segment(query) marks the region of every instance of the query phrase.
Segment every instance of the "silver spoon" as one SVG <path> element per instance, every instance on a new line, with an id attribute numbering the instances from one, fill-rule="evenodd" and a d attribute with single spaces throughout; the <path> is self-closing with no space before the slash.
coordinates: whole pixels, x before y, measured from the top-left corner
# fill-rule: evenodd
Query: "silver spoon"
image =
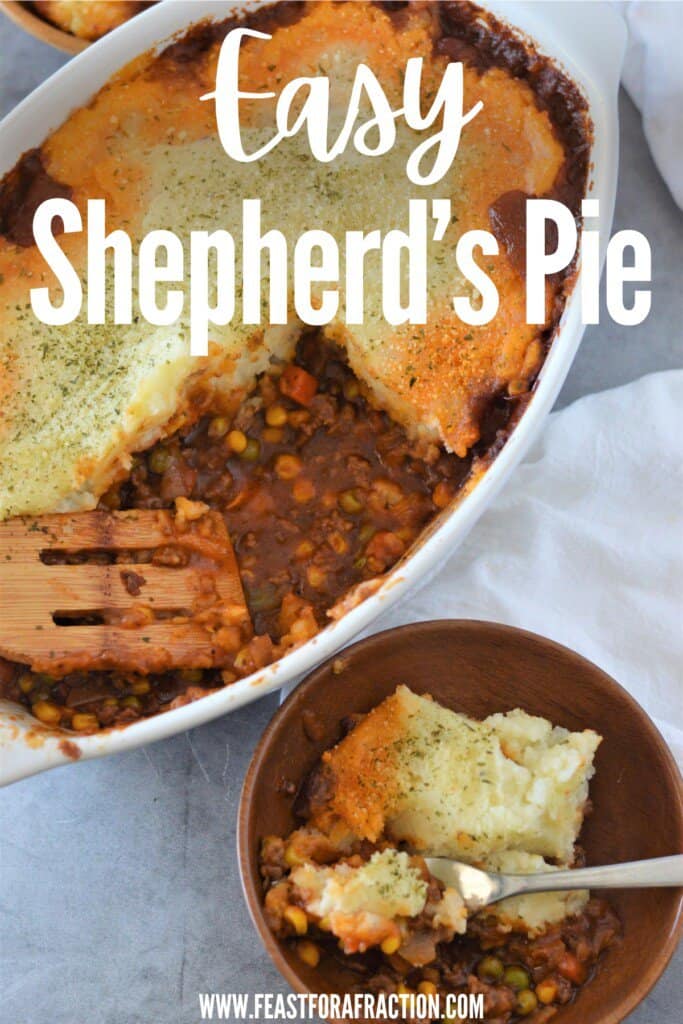
<path id="1" fill-rule="evenodd" d="M 428 869 L 436 878 L 459 892 L 468 909 L 475 912 L 490 904 L 511 896 L 526 893 L 560 891 L 595 888 L 638 888 L 683 886 L 683 854 L 666 857 L 604 866 L 565 870 L 527 875 L 490 873 L 447 858 L 433 857 L 425 858 Z"/>

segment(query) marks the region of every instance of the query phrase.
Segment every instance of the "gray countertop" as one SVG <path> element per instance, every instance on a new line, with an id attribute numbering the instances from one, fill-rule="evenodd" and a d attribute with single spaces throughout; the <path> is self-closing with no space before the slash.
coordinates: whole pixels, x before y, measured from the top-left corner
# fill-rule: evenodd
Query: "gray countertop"
<path id="1" fill-rule="evenodd" d="M 241 894 L 235 852 L 235 820 L 240 788 L 249 758 L 278 701 L 273 695 L 226 718 L 142 750 L 50 772 L 12 786 L 0 794 L 0 1021 L 11 1024 L 192 1024 L 199 1020 L 198 991 L 285 992 L 289 989 L 272 966 L 254 932 Z M 587 329 L 583 344 L 560 398 L 560 404 L 681 363 L 681 268 L 683 264 L 683 219 L 650 159 L 637 111 L 626 96 L 621 97 L 621 172 L 615 226 L 641 229 L 653 246 L 653 310 L 645 324 L 628 330 L 609 323 Z M 0 17 L 0 116 L 14 107 L 18 101 L 66 60 Z M 629 1020 L 629 1024 L 674 1024 L 683 1003 L 683 954 L 680 950 L 659 984 Z"/>

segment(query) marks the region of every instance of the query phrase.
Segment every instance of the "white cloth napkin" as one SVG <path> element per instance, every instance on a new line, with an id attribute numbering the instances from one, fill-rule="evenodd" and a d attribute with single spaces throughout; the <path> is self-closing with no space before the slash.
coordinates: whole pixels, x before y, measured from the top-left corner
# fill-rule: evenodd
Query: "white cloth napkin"
<path id="1" fill-rule="evenodd" d="M 642 113 L 645 134 L 657 165 L 679 207 L 683 208 L 683 63 L 681 57 L 681 41 L 683 37 L 683 4 L 678 0 L 647 2 L 640 0 L 617 0 L 616 5 L 628 25 L 629 39 L 622 78 L 625 86 Z"/>
<path id="2" fill-rule="evenodd" d="M 452 617 L 492 620 L 525 628 L 560 642 L 589 658 L 618 680 L 651 715 L 683 766 L 683 370 L 654 374 L 617 389 L 588 396 L 551 415 L 538 444 L 436 579 L 374 623 L 371 632 L 424 619 Z"/>

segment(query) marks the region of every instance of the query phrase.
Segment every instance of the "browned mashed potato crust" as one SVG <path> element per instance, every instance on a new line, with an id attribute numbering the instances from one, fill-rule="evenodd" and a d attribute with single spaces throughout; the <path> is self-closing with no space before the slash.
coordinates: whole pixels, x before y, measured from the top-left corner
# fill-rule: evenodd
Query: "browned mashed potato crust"
<path id="1" fill-rule="evenodd" d="M 537 329 L 524 323 L 521 310 L 524 287 L 518 262 L 520 196 L 544 194 L 565 201 L 578 217 L 588 175 L 592 131 L 584 98 L 563 72 L 473 3 L 292 3 L 283 1 L 223 22 L 202 21 L 161 51 L 143 54 L 111 79 L 85 106 L 78 107 L 40 147 L 26 152 L 0 183 L 0 390 L 0 517 L 89 508 L 169 508 L 178 497 L 204 502 L 223 515 L 235 548 L 256 635 L 235 653 L 234 667 L 221 673 L 196 669 L 157 676 L 80 672 L 58 678 L 0 660 L 0 687 L 3 695 L 80 732 L 112 727 L 176 706 L 260 669 L 310 637 L 372 592 L 440 511 L 475 486 L 523 413 L 560 318 L 573 276 L 573 267 L 548 285 L 548 322 Z M 247 375 L 239 360 L 263 349 L 261 336 L 225 338 L 216 358 L 186 372 L 184 349 L 171 360 L 137 361 L 138 373 L 115 403 L 117 373 L 132 366 L 117 353 L 130 343 L 107 328 L 99 349 L 92 328 L 59 333 L 58 344 L 23 322 L 29 286 L 47 279 L 42 259 L 32 240 L 32 217 L 39 202 L 51 196 L 69 196 L 81 209 L 92 196 L 106 196 L 111 227 L 142 223 L 147 211 L 144 153 L 157 152 L 156 166 L 216 137 L 215 112 L 195 98 L 214 84 L 217 55 L 226 33 L 242 24 L 273 36 L 245 42 L 240 63 L 245 86 L 281 89 L 283 82 L 318 64 L 327 51 L 347 54 L 350 65 L 366 56 L 398 98 L 401 68 L 408 57 L 422 54 L 433 77 L 451 60 L 463 62 L 467 94 L 486 105 L 468 134 L 465 187 L 452 196 L 458 212 L 457 230 L 492 227 L 502 244 L 496 282 L 508 307 L 497 323 L 467 330 L 436 316 L 423 336 L 388 332 L 385 347 L 323 330 L 300 337 L 298 349 Z M 174 399 L 150 417 L 148 383 L 160 362 L 178 370 L 164 390 L 154 375 L 154 393 Z M 415 428 L 440 409 L 442 430 L 416 436 Z M 82 239 L 67 235 L 60 242 L 78 264 Z M 96 4 L 39 6 L 76 7 L 79 17 Z M 123 432 L 120 408 L 130 410 L 130 423 Z M 65 415 L 78 395 L 78 418 Z"/>

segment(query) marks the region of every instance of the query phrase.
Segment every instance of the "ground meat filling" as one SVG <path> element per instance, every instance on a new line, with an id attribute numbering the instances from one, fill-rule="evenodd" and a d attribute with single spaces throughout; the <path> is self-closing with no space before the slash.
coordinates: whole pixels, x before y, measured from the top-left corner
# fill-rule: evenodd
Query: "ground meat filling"
<path id="1" fill-rule="evenodd" d="M 325 958 L 335 959 L 358 977 L 353 992 L 410 994 L 423 993 L 444 998 L 450 994 L 483 994 L 485 1021 L 491 1024 L 517 1024 L 521 1021 L 543 1024 L 554 1016 L 562 1006 L 574 1000 L 583 985 L 591 981 L 602 954 L 619 940 L 622 925 L 606 901 L 591 898 L 583 913 L 569 917 L 533 938 L 502 929 L 499 920 L 485 911 L 469 920 L 466 934 L 436 945 L 434 958 L 424 966 L 416 967 L 397 952 L 386 953 L 377 945 L 360 954 L 345 955 L 334 937 L 326 930 L 324 921 L 318 921 L 299 906 L 286 881 L 290 868 L 305 859 L 322 864 L 333 864 L 340 856 L 319 834 L 309 833 L 304 826 L 285 840 L 274 836 L 265 837 L 261 845 L 260 870 L 264 888 L 266 913 L 270 927 L 279 938 L 295 947 L 300 958 L 310 966 L 316 966 Z M 343 860 L 354 865 L 368 860 L 376 850 L 387 846 L 382 840 L 375 845 L 365 842 L 357 843 Z M 411 935 L 425 934 L 425 923 L 422 915 L 410 920 Z M 437 896 L 441 885 L 424 869 Z M 406 1015 L 404 1024 L 428 1024 Z M 444 1024 L 451 1024 L 451 1018 L 444 1018 Z"/>
<path id="2" fill-rule="evenodd" d="M 254 638 L 235 652 L 233 664 L 225 671 L 196 669 L 135 676 L 112 672 L 76 672 L 58 680 L 0 660 L 0 695 L 27 705 L 42 722 L 85 732 L 134 720 L 191 700 L 264 666 L 312 636 L 327 623 L 327 611 L 353 586 L 389 571 L 436 513 L 452 500 L 470 469 L 471 460 L 449 455 L 433 443 L 419 449 L 387 415 L 370 407 L 341 353 L 313 333 L 301 339 L 292 363 L 274 366 L 235 412 L 211 410 L 189 427 L 136 456 L 130 477 L 102 496 L 101 507 L 112 509 L 171 509 L 178 497 L 201 501 L 223 514 L 235 551 L 254 628 Z M 496 432 L 504 430 L 512 402 L 490 411 L 481 450 L 495 443 Z"/>
<path id="3" fill-rule="evenodd" d="M 584 912 L 550 928 L 538 938 L 529 939 L 513 934 L 505 935 L 483 915 L 469 922 L 470 935 L 437 946 L 437 958 L 426 967 L 415 969 L 398 955 L 387 957 L 377 951 L 354 958 L 354 969 L 363 976 L 356 986 L 357 991 L 379 992 L 428 991 L 445 996 L 450 993 L 483 993 L 485 1021 L 495 1024 L 514 1024 L 521 1020 L 541 1024 L 553 1017 L 562 1006 L 573 1001 L 582 986 L 590 981 L 602 953 L 619 939 L 620 922 L 605 900 L 591 899 Z M 340 951 L 330 949 L 330 955 L 341 957 Z"/>

